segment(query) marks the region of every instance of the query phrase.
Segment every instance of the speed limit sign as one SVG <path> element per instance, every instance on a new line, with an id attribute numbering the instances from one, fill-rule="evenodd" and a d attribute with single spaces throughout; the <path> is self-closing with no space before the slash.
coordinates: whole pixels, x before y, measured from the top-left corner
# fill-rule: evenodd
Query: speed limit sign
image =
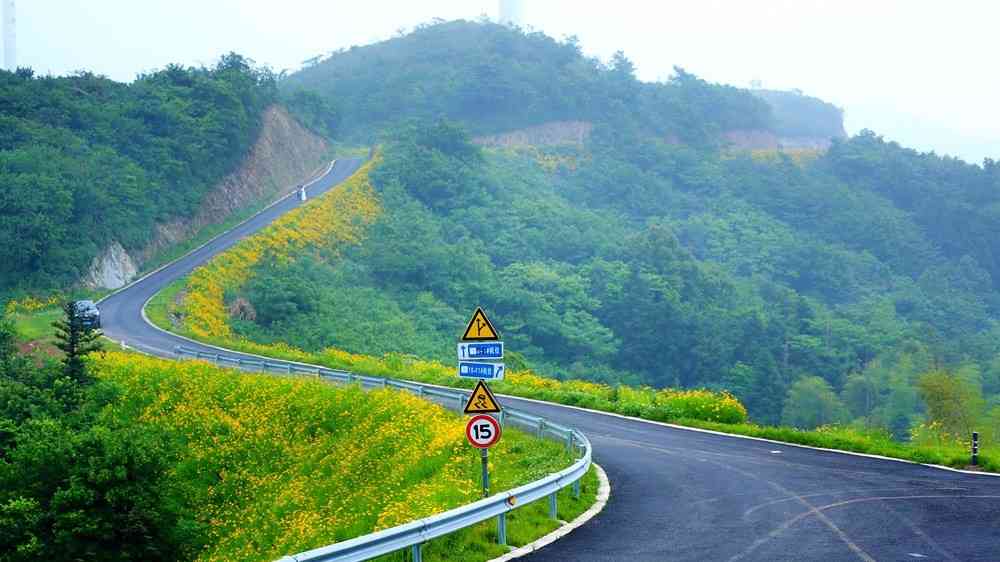
<path id="1" fill-rule="evenodd" d="M 486 415 L 476 415 L 469 420 L 466 430 L 466 436 L 471 445 L 477 448 L 484 449 L 489 448 L 499 441 L 501 434 L 501 426 L 493 417 Z"/>

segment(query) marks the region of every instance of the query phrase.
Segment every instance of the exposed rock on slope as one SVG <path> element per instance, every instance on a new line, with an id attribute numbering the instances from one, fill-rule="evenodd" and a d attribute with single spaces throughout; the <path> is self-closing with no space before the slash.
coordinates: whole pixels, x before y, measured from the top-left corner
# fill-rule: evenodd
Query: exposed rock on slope
<path id="1" fill-rule="evenodd" d="M 588 139 L 593 128 L 593 123 L 582 121 L 552 121 L 535 126 L 487 136 L 481 136 L 473 139 L 475 143 L 487 147 L 508 148 L 528 146 L 581 145 Z"/>
<path id="2" fill-rule="evenodd" d="M 83 285 L 94 288 L 117 288 L 125 285 L 136 275 L 138 270 L 133 260 L 122 246 L 117 241 L 113 241 L 102 255 L 94 258 L 87 276 Z"/>
<path id="3" fill-rule="evenodd" d="M 188 240 L 204 227 L 223 222 L 239 209 L 258 203 L 272 200 L 294 189 L 323 166 L 329 150 L 328 142 L 301 126 L 283 107 L 273 106 L 265 111 L 259 137 L 240 167 L 221 181 L 206 197 L 199 211 L 194 217 L 157 225 L 154 241 L 136 255 L 130 256 L 118 242 L 112 242 L 109 247 L 94 263 L 82 282 L 86 287 L 113 289 L 121 287 L 133 279 L 142 265 L 159 252 L 175 244 Z"/>

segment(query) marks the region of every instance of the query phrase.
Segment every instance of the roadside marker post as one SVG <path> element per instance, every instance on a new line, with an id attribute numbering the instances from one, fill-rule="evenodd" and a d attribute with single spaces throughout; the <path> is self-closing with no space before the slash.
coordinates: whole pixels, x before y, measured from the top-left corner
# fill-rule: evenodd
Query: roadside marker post
<path id="1" fill-rule="evenodd" d="M 979 444 L 979 432 L 972 432 L 972 445 L 971 466 L 978 466 Z"/>

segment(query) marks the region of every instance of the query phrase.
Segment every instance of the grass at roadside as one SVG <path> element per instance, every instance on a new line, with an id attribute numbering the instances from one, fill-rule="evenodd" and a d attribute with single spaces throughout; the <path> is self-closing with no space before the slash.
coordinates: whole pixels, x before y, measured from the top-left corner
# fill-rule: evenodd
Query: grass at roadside
<path id="1" fill-rule="evenodd" d="M 828 426 L 809 431 L 787 427 L 750 424 L 723 424 L 694 420 L 676 420 L 677 424 L 722 432 L 829 449 L 848 451 L 895 458 L 921 463 L 932 464 L 956 468 L 967 468 L 970 462 L 970 448 L 956 443 L 941 443 L 929 445 L 897 442 L 891 439 L 887 432 L 877 430 L 865 431 L 848 427 Z M 1000 458 L 996 446 L 986 445 L 980 449 L 979 468 L 991 472 L 1000 472 Z"/>
<path id="2" fill-rule="evenodd" d="M 58 306 L 31 312 L 19 312 L 11 315 L 18 336 L 21 340 L 29 342 L 50 343 L 54 341 L 55 329 L 52 324 L 63 317 L 63 312 Z"/>
<path id="3" fill-rule="evenodd" d="M 411 395 L 392 390 L 366 392 L 355 386 L 338 387 L 311 378 L 265 377 L 221 369 L 202 362 L 173 362 L 120 353 L 109 353 L 93 360 L 100 377 L 121 387 L 121 395 L 105 413 L 111 423 L 141 428 L 161 437 L 162 449 L 155 454 L 170 460 L 163 484 L 171 501 L 186 507 L 200 560 L 248 560 L 271 559 L 331 543 L 466 504 L 479 497 L 479 454 L 465 443 L 463 418 Z M 510 489 L 570 465 L 574 458 L 561 444 L 535 438 L 511 428 L 491 451 L 492 490 Z M 484 560 L 507 551 L 495 543 L 495 525 L 484 524 L 431 543 L 427 548 L 428 560 Z M 509 519 L 509 542 L 515 545 L 530 542 L 558 525 L 547 518 L 547 502 L 541 501 L 514 512 Z M 571 519 L 594 503 L 597 482 L 590 474 L 584 481 L 581 500 L 572 500 L 566 492 L 560 495 L 560 518 Z"/>
<path id="4" fill-rule="evenodd" d="M 161 328 L 172 331 L 178 331 L 178 326 L 170 319 L 175 312 L 175 302 L 178 295 L 184 290 L 186 283 L 186 279 L 180 279 L 170 284 L 154 296 L 147 304 L 145 311 L 148 319 L 155 325 Z"/>

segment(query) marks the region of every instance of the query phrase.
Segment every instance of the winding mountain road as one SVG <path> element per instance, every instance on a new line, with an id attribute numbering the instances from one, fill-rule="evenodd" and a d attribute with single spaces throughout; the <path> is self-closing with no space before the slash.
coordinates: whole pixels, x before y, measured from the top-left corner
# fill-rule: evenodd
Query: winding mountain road
<path id="1" fill-rule="evenodd" d="M 1000 477 L 953 472 L 924 466 L 669 427 L 626 418 L 508 397 L 503 403 L 584 431 L 593 444 L 595 460 L 606 470 L 613 490 L 605 511 L 579 529 L 528 557 L 531 562 L 556 561 L 763 561 L 1000 560 Z M 285 198 L 233 230 L 99 303 L 106 335 L 140 350 L 170 358 L 177 344 L 211 353 L 218 350 L 179 338 L 149 325 L 141 312 L 146 302 L 162 288 L 299 204 L 295 196 Z M 328 172 L 309 186 L 310 197 L 320 194 L 344 180 L 362 164 L 362 160 L 338 160 Z"/>

